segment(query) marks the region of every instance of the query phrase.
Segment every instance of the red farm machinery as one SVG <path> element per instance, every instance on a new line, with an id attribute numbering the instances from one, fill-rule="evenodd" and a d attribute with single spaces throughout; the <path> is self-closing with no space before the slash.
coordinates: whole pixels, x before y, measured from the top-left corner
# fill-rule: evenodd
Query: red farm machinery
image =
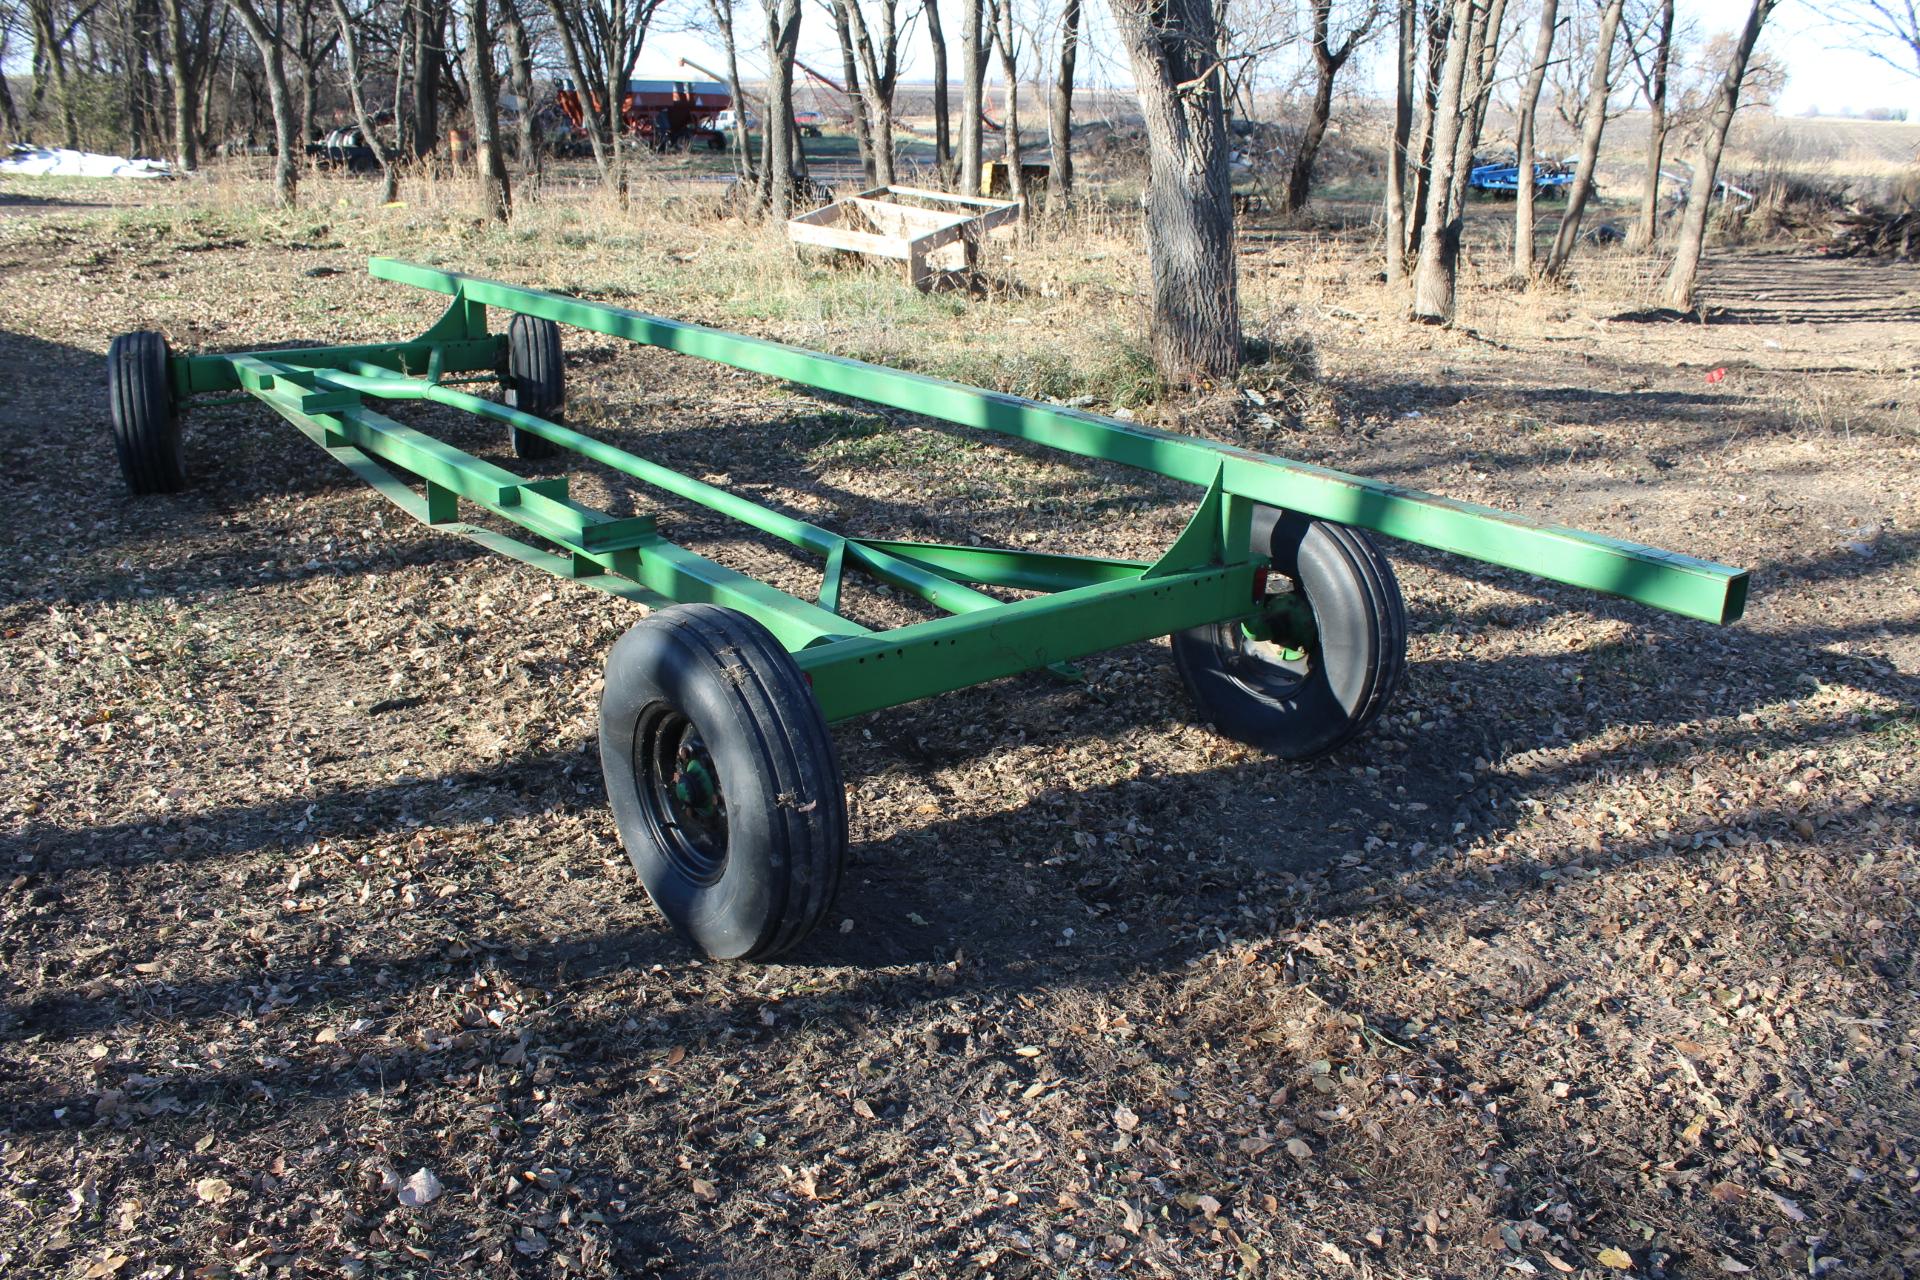
<path id="1" fill-rule="evenodd" d="M 729 144 L 727 134 L 713 124 L 717 115 L 733 106 L 731 95 L 725 85 L 710 81 L 633 80 L 629 80 L 620 106 L 624 130 L 656 150 L 701 146 L 724 152 Z M 586 127 L 582 96 L 572 80 L 562 79 L 556 92 L 557 103 L 579 137 L 584 138 Z M 597 98 L 591 101 L 591 109 L 599 114 L 604 108 Z"/>

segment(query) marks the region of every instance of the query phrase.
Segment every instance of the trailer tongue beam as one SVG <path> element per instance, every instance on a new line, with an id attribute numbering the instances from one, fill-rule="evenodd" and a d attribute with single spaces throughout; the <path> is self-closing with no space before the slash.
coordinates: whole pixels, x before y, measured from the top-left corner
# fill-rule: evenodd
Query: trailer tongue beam
<path id="1" fill-rule="evenodd" d="M 171 491 L 186 483 L 177 409 L 196 396 L 241 395 L 271 408 L 410 516 L 540 569 L 649 607 L 610 654 L 599 719 L 603 770 L 616 825 L 648 891 L 675 925 L 716 958 L 765 958 L 795 945 L 830 910 L 847 844 L 844 790 L 825 723 L 1158 636 L 1171 636 L 1174 662 L 1201 714 L 1225 733 L 1288 759 L 1308 760 L 1357 739 L 1389 706 L 1405 664 L 1406 615 L 1391 564 L 1364 529 L 1717 624 L 1740 617 L 1749 575 L 1730 567 L 1237 448 L 951 382 L 568 297 L 386 259 L 372 260 L 374 276 L 452 295 L 443 318 L 413 341 L 173 356 L 152 332 L 117 338 L 107 357 L 113 436 L 128 483 L 138 493 Z M 1153 561 L 853 537 L 758 503 L 563 425 L 562 324 L 1191 483 L 1202 495 L 1182 533 Z M 387 416 L 386 404 L 421 400 L 502 424 L 521 458 L 571 453 L 783 541 L 822 562 L 816 599 L 802 599 L 670 541 L 651 512 L 615 517 L 574 500 L 565 475 L 532 480 Z M 876 630 L 846 615 L 843 589 L 850 570 L 923 601 L 937 617 Z M 492 374 L 503 383 L 505 404 L 458 388 Z M 507 334 L 488 332 L 488 307 L 510 313 Z"/>

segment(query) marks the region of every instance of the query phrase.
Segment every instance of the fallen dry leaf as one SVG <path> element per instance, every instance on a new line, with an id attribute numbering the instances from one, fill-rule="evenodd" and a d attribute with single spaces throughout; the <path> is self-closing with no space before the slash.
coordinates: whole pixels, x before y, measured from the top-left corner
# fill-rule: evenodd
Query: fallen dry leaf
<path id="1" fill-rule="evenodd" d="M 443 1194 L 445 1188 L 431 1171 L 422 1167 L 400 1184 L 396 1194 L 397 1201 L 404 1207 L 420 1208 L 431 1204 Z"/>
<path id="2" fill-rule="evenodd" d="M 236 1194 L 235 1188 L 227 1180 L 216 1177 L 206 1177 L 197 1181 L 194 1186 L 196 1196 L 203 1202 L 216 1205 L 222 1204 Z"/>
<path id="3" fill-rule="evenodd" d="M 1599 1251 L 1596 1258 L 1603 1266 L 1617 1270 L 1631 1270 L 1634 1264 L 1631 1255 L 1619 1248 L 1610 1246 Z"/>

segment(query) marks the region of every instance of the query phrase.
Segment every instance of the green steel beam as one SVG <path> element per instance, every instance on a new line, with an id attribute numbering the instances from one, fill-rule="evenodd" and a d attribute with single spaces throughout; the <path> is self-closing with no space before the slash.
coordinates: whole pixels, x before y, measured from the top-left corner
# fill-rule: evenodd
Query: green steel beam
<path id="1" fill-rule="evenodd" d="M 1204 487 L 1219 478 L 1226 494 L 1381 533 L 1568 584 L 1610 593 L 1683 615 L 1720 623 L 1736 620 L 1744 609 L 1749 575 L 1729 566 L 1551 524 L 1332 470 L 935 378 L 559 295 L 376 257 L 369 270 L 379 278 L 444 292 L 469 303 L 500 307 L 974 428 L 989 430 L 1083 456 L 1117 462 Z"/>
<path id="2" fill-rule="evenodd" d="M 450 501 L 436 508 L 436 493 L 461 497 L 572 551 L 571 558 L 538 552 L 500 534 L 474 539 L 562 576 L 579 577 L 606 591 L 595 579 L 610 574 L 638 585 L 645 603 L 708 602 L 745 611 L 761 622 L 791 651 L 830 639 L 871 636 L 869 629 L 674 544 L 651 531 L 563 500 L 565 480 L 529 481 L 360 406 L 331 406 L 322 413 L 304 408 L 313 398 L 357 394 L 328 386 L 317 391 L 301 382 L 304 371 L 253 358 L 236 358 L 236 374 L 251 393 L 332 451 L 346 448 L 384 476 L 383 463 L 418 476 L 428 484 L 424 500 L 408 491 L 404 502 L 391 490 L 406 487 L 389 475 L 384 485 L 359 466 L 355 470 L 418 520 L 474 535 L 482 532 L 453 520 Z M 622 530 L 610 548 L 592 532 L 611 524 Z"/>
<path id="3" fill-rule="evenodd" d="M 1134 579 L 1151 566 L 1149 562 L 994 548 L 891 540 L 857 539 L 858 546 L 883 552 L 925 567 L 960 582 L 1046 592 L 1061 591 L 1103 582 Z"/>
<path id="4" fill-rule="evenodd" d="M 311 368 L 344 368 L 357 363 L 376 365 L 397 373 L 425 374 L 435 352 L 440 353 L 440 370 L 452 373 L 494 369 L 501 359 L 504 337 L 487 337 L 479 339 L 442 342 L 417 341 L 400 343 L 285 349 L 268 349 L 235 353 L 172 357 L 170 373 L 176 396 L 241 389 L 234 362 L 249 358 L 292 363 Z"/>
<path id="5" fill-rule="evenodd" d="M 997 606 L 1002 601 L 926 566 L 873 547 L 851 546 L 844 536 L 790 516 L 642 458 L 580 432 L 492 401 L 413 378 L 397 378 L 370 364 L 355 363 L 342 371 L 326 371 L 316 376 L 320 384 L 391 400 L 423 399 L 508 424 L 647 483 L 687 499 L 826 558 L 850 556 L 876 578 L 917 595 L 946 612 L 959 613 Z"/>
<path id="6" fill-rule="evenodd" d="M 869 637 L 820 645 L 795 655 L 828 719 L 837 720 L 1208 623 L 1247 617 L 1252 610 L 1259 568 L 1250 563 L 1100 583 L 1000 605 L 997 609 L 914 624 Z"/>

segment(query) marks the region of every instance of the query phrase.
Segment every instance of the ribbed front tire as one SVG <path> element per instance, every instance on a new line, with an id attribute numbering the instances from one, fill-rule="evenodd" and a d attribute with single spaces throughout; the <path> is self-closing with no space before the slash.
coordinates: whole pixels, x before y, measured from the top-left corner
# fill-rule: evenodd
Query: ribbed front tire
<path id="1" fill-rule="evenodd" d="M 565 369 L 558 325 L 552 320 L 515 313 L 508 323 L 508 371 L 503 385 L 505 405 L 557 423 L 565 411 Z M 563 452 L 559 446 L 546 439 L 508 424 L 509 439 L 516 457 L 527 459 L 549 458 Z"/>
<path id="2" fill-rule="evenodd" d="M 1201 714 L 1225 735 L 1293 761 L 1329 754 L 1368 730 L 1389 705 L 1405 669 L 1407 632 L 1404 603 L 1391 563 L 1368 535 L 1359 530 L 1260 507 L 1253 528 L 1253 550 L 1267 556 L 1292 589 L 1276 602 L 1266 635 L 1237 621 L 1194 628 L 1171 637 L 1176 665 Z"/>
<path id="3" fill-rule="evenodd" d="M 128 488 L 137 495 L 179 492 L 186 484 L 182 437 L 168 370 L 169 351 L 165 339 L 155 332 L 138 332 L 114 338 L 107 355 L 109 425 L 118 460 Z"/>
<path id="4" fill-rule="evenodd" d="M 847 851 L 845 791 L 825 719 L 801 671 L 766 628 L 742 612 L 692 603 L 659 610 L 626 631 L 610 653 L 600 711 L 601 760 L 609 800 L 624 847 L 649 895 L 675 929 L 715 960 L 765 960 L 792 948 L 815 928 L 834 904 Z"/>

